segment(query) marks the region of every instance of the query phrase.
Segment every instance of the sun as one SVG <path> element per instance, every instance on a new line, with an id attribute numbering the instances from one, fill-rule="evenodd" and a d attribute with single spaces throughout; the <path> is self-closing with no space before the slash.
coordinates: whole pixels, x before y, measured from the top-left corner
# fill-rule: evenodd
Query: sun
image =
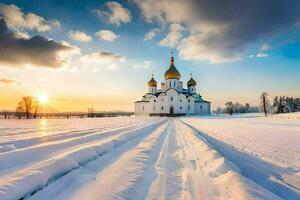
<path id="1" fill-rule="evenodd" d="M 38 94 L 37 96 L 37 100 L 38 100 L 40 104 L 46 104 L 47 103 L 49 99 L 48 95 L 44 94 Z"/>

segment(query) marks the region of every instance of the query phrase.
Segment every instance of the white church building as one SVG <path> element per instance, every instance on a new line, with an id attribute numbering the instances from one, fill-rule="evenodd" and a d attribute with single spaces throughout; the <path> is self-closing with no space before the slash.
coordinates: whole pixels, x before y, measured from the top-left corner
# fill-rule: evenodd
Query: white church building
<path id="1" fill-rule="evenodd" d="M 172 116 L 189 115 L 193 114 L 198 115 L 206 115 L 210 114 L 211 107 L 210 102 L 203 99 L 201 95 L 196 92 L 196 81 L 191 77 L 187 84 L 187 88 L 184 88 L 182 80 L 180 82 L 181 75 L 174 65 L 174 57 L 172 56 L 170 61 L 170 65 L 169 69 L 165 72 L 164 76 L 165 82 L 160 83 L 162 88 L 158 89 L 156 80 L 154 79 L 153 74 L 151 79 L 148 83 L 149 90 L 140 100 L 135 102 L 135 115 L 166 116 Z"/>

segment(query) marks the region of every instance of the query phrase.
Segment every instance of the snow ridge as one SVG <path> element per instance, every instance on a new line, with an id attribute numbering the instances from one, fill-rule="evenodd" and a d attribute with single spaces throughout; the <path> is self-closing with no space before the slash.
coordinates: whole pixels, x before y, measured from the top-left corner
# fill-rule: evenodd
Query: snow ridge
<path id="1" fill-rule="evenodd" d="M 102 141 L 98 144 L 94 144 L 88 147 L 84 147 L 84 146 L 62 156 L 60 156 L 38 163 L 35 165 L 18 171 L 12 175 L 9 175 L 9 177 L 3 177 L 0 181 L 0 194 L 1 200 L 9 200 L 20 199 L 29 195 L 41 189 L 46 186 L 50 182 L 66 174 L 84 164 L 89 161 L 94 160 L 98 157 L 110 152 L 141 134 L 148 132 L 159 126 L 164 122 L 164 120 L 159 122 L 151 123 L 143 127 L 122 133 L 120 136 L 107 141 Z"/>

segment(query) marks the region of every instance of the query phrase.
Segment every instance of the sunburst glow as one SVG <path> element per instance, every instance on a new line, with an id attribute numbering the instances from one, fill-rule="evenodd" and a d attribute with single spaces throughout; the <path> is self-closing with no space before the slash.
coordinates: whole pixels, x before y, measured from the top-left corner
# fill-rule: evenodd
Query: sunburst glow
<path id="1" fill-rule="evenodd" d="M 44 104 L 46 104 L 47 103 L 49 99 L 48 95 L 44 94 L 39 94 L 38 96 L 37 94 L 37 98 L 39 102 L 39 103 Z"/>

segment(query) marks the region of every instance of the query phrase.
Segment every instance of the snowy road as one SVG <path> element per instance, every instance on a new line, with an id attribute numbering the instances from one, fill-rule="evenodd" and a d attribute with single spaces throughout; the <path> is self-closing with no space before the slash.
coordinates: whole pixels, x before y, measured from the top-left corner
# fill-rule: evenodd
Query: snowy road
<path id="1" fill-rule="evenodd" d="M 247 151 L 240 147 L 243 143 L 232 140 L 232 135 L 224 136 L 225 131 L 230 132 L 228 126 L 221 135 L 214 125 L 203 124 L 203 120 L 212 121 L 214 119 L 198 118 L 146 118 L 122 118 L 106 121 L 95 125 L 95 121 L 87 121 L 86 131 L 81 124 L 80 131 L 64 129 L 54 121 L 52 126 L 58 130 L 41 137 L 31 125 L 26 131 L 27 136 L 22 136 L 19 140 L 10 138 L 7 134 L 0 136 L 1 146 L 13 145 L 15 149 L 7 148 L 5 152 L 0 153 L 0 200 L 19 199 L 71 199 L 75 200 L 90 199 L 194 199 L 222 200 L 233 199 L 262 199 L 266 200 L 287 199 L 300 199 L 299 174 L 297 157 L 286 159 L 290 162 L 283 166 L 273 157 L 272 163 L 254 155 L 265 151 L 250 151 L 252 146 L 247 146 Z M 294 140 L 300 137 L 300 125 L 292 122 L 290 127 L 297 135 Z M 256 123 L 258 127 L 264 127 L 262 119 L 258 118 Z M 274 132 L 278 131 L 277 127 L 282 128 L 274 118 Z M 240 122 L 245 124 L 242 118 L 234 122 L 228 120 L 227 124 Z M 242 142 L 248 138 L 242 133 Z M 13 134 L 20 134 L 21 130 L 15 130 Z M 9 132 L 8 127 L 3 125 L 4 130 Z M 105 129 L 103 127 L 114 127 L 112 131 L 110 128 Z M 225 119 L 218 119 L 222 123 Z M 282 151 L 278 147 L 276 151 Z"/>

